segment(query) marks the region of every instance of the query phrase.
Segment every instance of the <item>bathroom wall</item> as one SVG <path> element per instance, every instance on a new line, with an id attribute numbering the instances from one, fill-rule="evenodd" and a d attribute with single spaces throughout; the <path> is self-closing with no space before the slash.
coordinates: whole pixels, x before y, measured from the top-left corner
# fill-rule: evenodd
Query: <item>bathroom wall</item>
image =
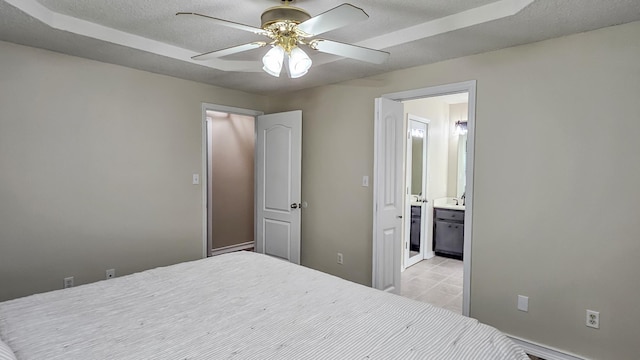
<path id="1" fill-rule="evenodd" d="M 447 191 L 448 159 L 446 156 L 437 156 L 437 154 L 445 154 L 448 152 L 449 124 L 449 105 L 438 97 L 404 101 L 405 119 L 409 113 L 430 120 L 429 127 L 428 143 L 427 178 L 427 196 L 429 201 L 438 198 L 446 196 Z"/>
<path id="2" fill-rule="evenodd" d="M 453 104 L 449 105 L 449 118 L 448 163 L 447 192 L 447 197 L 461 197 L 457 190 L 458 174 L 458 159 L 459 155 L 458 152 L 460 136 L 454 131 L 456 121 L 468 121 L 468 103 L 460 103 L 458 104 Z"/>

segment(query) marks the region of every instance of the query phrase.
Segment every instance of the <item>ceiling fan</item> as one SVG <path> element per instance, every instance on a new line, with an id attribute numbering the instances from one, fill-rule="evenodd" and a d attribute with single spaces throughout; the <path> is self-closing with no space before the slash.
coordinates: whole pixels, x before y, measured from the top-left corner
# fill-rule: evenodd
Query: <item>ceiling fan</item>
<path id="1" fill-rule="evenodd" d="M 292 0 L 282 0 L 283 5 L 268 8 L 261 14 L 261 28 L 255 27 L 192 12 L 179 12 L 175 15 L 188 15 L 206 18 L 216 24 L 267 36 L 270 41 L 259 41 L 204 53 L 192 57 L 193 60 L 208 60 L 222 57 L 270 45 L 271 49 L 263 57 L 263 70 L 272 76 L 279 77 L 286 57 L 288 59 L 287 66 L 290 78 L 297 78 L 306 74 L 313 62 L 300 46 L 305 46 L 313 50 L 376 64 L 382 64 L 387 60 L 390 54 L 386 52 L 325 39 L 315 38 L 315 36 L 364 20 L 369 17 L 363 10 L 350 4 L 345 3 L 318 15 L 313 17 L 303 9 L 289 5 Z"/>

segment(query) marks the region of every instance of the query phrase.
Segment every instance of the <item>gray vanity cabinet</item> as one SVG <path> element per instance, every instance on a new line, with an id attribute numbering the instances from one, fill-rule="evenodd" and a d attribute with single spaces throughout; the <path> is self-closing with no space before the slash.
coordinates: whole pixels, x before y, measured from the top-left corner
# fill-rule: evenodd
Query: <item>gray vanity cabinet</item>
<path id="1" fill-rule="evenodd" d="M 464 211 L 434 208 L 434 238 L 433 245 L 436 255 L 461 259 L 463 258 L 464 238 Z"/>

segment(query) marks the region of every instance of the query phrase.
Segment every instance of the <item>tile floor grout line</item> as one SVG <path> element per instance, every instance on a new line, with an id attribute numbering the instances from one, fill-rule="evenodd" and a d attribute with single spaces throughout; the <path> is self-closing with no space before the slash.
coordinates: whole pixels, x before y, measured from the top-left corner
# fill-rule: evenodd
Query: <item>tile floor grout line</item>
<path id="1" fill-rule="evenodd" d="M 458 260 L 436 257 L 431 259 L 422 261 L 406 269 L 402 275 L 402 282 L 401 295 L 415 300 L 429 303 L 461 314 L 462 300 L 462 281 L 463 273 L 462 262 Z"/>

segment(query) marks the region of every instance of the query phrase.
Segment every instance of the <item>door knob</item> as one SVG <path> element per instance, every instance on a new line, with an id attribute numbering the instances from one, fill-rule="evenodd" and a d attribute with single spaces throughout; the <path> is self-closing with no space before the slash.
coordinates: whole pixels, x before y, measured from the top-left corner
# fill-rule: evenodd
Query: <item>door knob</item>
<path id="1" fill-rule="evenodd" d="M 292 209 L 296 209 L 300 207 L 301 207 L 301 205 L 297 203 L 293 203 L 290 205 Z"/>

